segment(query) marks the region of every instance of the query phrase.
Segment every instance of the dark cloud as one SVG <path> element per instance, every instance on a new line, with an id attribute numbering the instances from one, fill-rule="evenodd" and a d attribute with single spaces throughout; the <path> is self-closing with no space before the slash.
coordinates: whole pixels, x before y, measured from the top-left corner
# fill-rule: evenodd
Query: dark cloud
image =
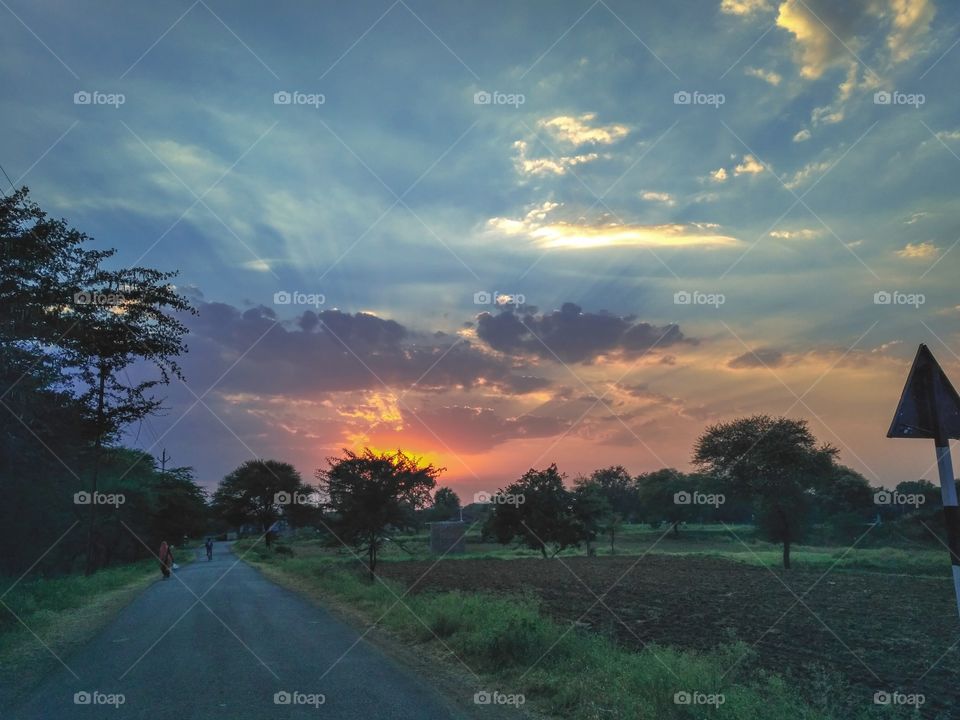
<path id="1" fill-rule="evenodd" d="M 478 316 L 477 332 L 480 338 L 496 350 L 513 355 L 530 355 L 567 362 L 591 362 L 599 356 L 617 353 L 630 356 L 642 353 L 654 347 L 663 348 L 682 343 L 697 342 L 685 337 L 677 325 L 656 326 L 645 322 L 638 322 L 632 317 L 623 317 L 603 312 L 595 313 L 585 312 L 576 304 L 566 303 L 559 309 L 547 314 L 519 313 L 508 310 L 495 315 L 484 313 Z"/>
<path id="2" fill-rule="evenodd" d="M 272 309 L 260 306 L 241 311 L 224 303 L 198 304 L 199 314 L 183 318 L 190 330 L 187 340 L 190 350 L 183 363 L 191 386 L 207 387 L 216 383 L 218 389 L 267 395 L 310 394 L 339 391 L 382 389 L 383 385 L 405 389 L 416 383 L 418 389 L 435 392 L 481 386 L 511 394 L 531 392 L 549 386 L 549 381 L 524 370 L 524 363 L 502 360 L 463 339 L 452 336 L 417 336 L 397 322 L 366 313 L 349 314 L 338 310 L 306 311 L 291 324 L 281 323 Z"/>
<path id="3" fill-rule="evenodd" d="M 727 365 L 731 369 L 745 369 L 761 367 L 777 367 L 783 365 L 786 359 L 782 352 L 771 348 L 758 348 L 758 349 L 747 352 L 730 360 Z"/>

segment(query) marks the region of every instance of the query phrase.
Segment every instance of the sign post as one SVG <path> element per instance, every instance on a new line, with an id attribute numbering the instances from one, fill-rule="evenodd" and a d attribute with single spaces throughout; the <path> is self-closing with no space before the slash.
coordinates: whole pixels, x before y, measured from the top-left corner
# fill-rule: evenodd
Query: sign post
<path id="1" fill-rule="evenodd" d="M 958 609 L 960 614 L 960 512 L 949 445 L 949 439 L 960 439 L 960 398 L 926 345 L 920 344 L 887 436 L 891 438 L 918 438 L 934 440 L 948 543 L 951 559 L 954 585 Z"/>

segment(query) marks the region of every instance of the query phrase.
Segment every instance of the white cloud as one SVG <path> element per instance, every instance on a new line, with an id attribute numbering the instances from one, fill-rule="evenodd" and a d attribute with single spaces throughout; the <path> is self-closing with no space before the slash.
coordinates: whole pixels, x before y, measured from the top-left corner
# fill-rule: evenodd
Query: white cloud
<path id="1" fill-rule="evenodd" d="M 877 354 L 886 352 L 888 350 L 902 344 L 902 342 L 898 340 L 894 340 L 882 344 L 879 346 L 871 349 L 871 353 Z"/>
<path id="2" fill-rule="evenodd" d="M 806 228 L 793 230 L 775 230 L 768 233 L 772 237 L 780 239 L 811 239 L 822 235 L 822 231 Z"/>
<path id="3" fill-rule="evenodd" d="M 592 125 L 596 118 L 596 113 L 591 112 L 576 116 L 559 116 L 538 121 L 538 126 L 544 129 L 557 140 L 575 146 L 586 144 L 598 144 L 609 145 L 627 136 L 629 129 L 626 125 L 613 123 L 606 125 Z"/>
<path id="4" fill-rule="evenodd" d="M 644 201 L 657 202 L 672 206 L 675 205 L 675 198 L 670 194 L 665 192 L 647 191 L 641 191 L 640 196 Z"/>
<path id="5" fill-rule="evenodd" d="M 792 138 L 793 142 L 805 142 L 811 138 L 811 134 L 808 129 L 804 128 L 797 132 Z"/>
<path id="6" fill-rule="evenodd" d="M 241 267 L 258 272 L 272 272 L 272 269 L 268 262 L 262 259 L 255 259 L 241 263 Z"/>
<path id="7" fill-rule="evenodd" d="M 811 114 L 811 121 L 814 126 L 834 124 L 841 122 L 845 116 L 844 108 L 838 108 L 832 104 L 827 106 L 815 107 Z"/>
<path id="8" fill-rule="evenodd" d="M 782 76 L 776 72 L 760 68 L 746 67 L 745 70 L 745 75 L 758 78 L 774 86 L 778 86 L 782 80 Z"/>
<path id="9" fill-rule="evenodd" d="M 765 168 L 753 155 L 748 154 L 748 155 L 743 156 L 742 162 L 735 166 L 734 170 L 734 174 L 738 176 L 744 174 L 758 174 L 763 172 Z"/>
<path id="10" fill-rule="evenodd" d="M 776 24 L 793 35 L 797 44 L 797 60 L 802 78 L 817 79 L 829 68 L 840 63 L 856 61 L 852 53 L 859 53 L 870 37 L 888 21 L 889 29 L 885 43 L 891 64 L 897 64 L 911 58 L 920 47 L 935 13 L 932 0 L 863 0 L 840 2 L 833 0 L 786 0 L 780 4 Z"/>
<path id="11" fill-rule="evenodd" d="M 518 151 L 514 163 L 517 173 L 525 175 L 563 175 L 572 167 L 594 161 L 600 157 L 598 153 L 593 153 L 565 156 L 555 156 L 536 158 L 528 157 L 528 146 L 525 141 L 519 140 L 512 145 Z"/>
<path id="12" fill-rule="evenodd" d="M 892 21 L 892 30 L 887 39 L 887 45 L 891 52 L 891 58 L 894 63 L 902 62 L 909 59 L 916 51 L 923 37 L 928 31 L 935 12 L 935 8 L 932 0 L 890 0 L 890 10 L 893 16 Z"/>
<path id="13" fill-rule="evenodd" d="M 896 252 L 896 255 L 905 259 L 927 259 L 935 257 L 940 253 L 940 249 L 933 243 L 929 241 L 919 243 L 909 243 L 900 250 Z"/>
<path id="14" fill-rule="evenodd" d="M 720 168 L 710 172 L 709 175 L 710 179 L 715 182 L 725 182 L 728 178 L 728 174 L 725 168 Z"/>
<path id="15" fill-rule="evenodd" d="M 828 170 L 832 164 L 826 160 L 821 162 L 812 162 L 807 164 L 793 175 L 792 178 L 786 179 L 787 175 L 783 177 L 784 185 L 789 189 L 794 189 L 804 184 L 814 176 L 822 173 Z"/>
<path id="16" fill-rule="evenodd" d="M 771 9 L 768 0 L 722 0 L 720 8 L 721 12 L 729 14 L 740 15 L 748 15 L 758 11 L 766 11 Z"/>

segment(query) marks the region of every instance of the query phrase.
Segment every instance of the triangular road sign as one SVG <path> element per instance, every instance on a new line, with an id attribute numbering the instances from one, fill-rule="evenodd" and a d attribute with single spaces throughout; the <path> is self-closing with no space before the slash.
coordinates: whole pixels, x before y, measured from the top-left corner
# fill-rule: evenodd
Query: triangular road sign
<path id="1" fill-rule="evenodd" d="M 939 440 L 960 439 L 960 398 L 926 345 L 921 344 L 913 363 L 887 436 L 891 438 L 922 438 Z"/>

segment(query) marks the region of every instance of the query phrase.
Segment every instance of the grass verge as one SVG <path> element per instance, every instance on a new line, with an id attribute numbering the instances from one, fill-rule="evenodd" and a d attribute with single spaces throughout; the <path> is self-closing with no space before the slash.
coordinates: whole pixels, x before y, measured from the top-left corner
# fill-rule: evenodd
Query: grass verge
<path id="1" fill-rule="evenodd" d="M 17 584 L 15 578 L 1 578 L 0 585 L 5 591 L 0 604 L 0 707 L 9 707 L 15 699 L 38 682 L 48 672 L 61 664 L 55 655 L 63 658 L 92 637 L 143 588 L 159 577 L 156 562 L 151 559 L 132 564 L 106 568 L 89 577 L 80 574 L 48 579 L 25 579 Z"/>

